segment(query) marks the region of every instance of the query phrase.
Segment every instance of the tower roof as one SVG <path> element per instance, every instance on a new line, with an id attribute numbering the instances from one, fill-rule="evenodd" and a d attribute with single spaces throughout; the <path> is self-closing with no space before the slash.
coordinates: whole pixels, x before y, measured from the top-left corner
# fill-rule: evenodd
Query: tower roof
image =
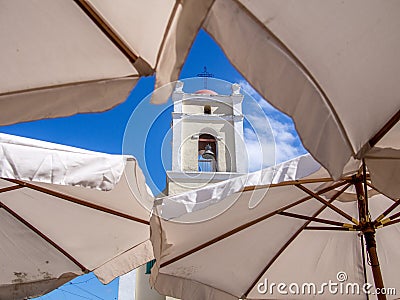
<path id="1" fill-rule="evenodd" d="M 203 89 L 196 91 L 194 94 L 212 95 L 218 95 L 218 93 L 214 91 L 207 89 Z"/>

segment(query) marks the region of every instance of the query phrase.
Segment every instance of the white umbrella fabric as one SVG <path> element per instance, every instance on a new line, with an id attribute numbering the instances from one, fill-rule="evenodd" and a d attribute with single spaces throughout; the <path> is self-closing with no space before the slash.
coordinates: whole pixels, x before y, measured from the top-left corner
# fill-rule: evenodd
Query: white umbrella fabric
<path id="1" fill-rule="evenodd" d="M 343 174 L 345 167 L 354 157 L 360 161 L 364 158 L 375 186 L 390 197 L 400 198 L 400 153 L 400 127 L 397 123 L 400 118 L 400 87 L 397 81 L 400 76 L 400 36 L 397 31 L 400 26 L 400 2 L 395 0 L 384 1 L 368 0 L 301 0 L 215 0 L 207 11 L 203 27 L 218 43 L 230 61 L 257 91 L 273 105 L 293 118 L 297 130 L 306 149 L 337 179 Z M 153 101 L 167 99 L 158 98 Z"/>
<path id="2" fill-rule="evenodd" d="M 111 1 L 97 0 L 78 0 L 56 1 L 49 0 L 9 1 L 0 1 L 0 37 L 1 41 L 0 60 L 2 81 L 0 85 L 0 125 L 10 124 L 39 119 L 67 116 L 79 113 L 105 111 L 124 101 L 140 77 L 151 75 L 157 71 L 159 76 L 158 84 L 162 85 L 176 79 L 191 45 L 209 7 L 211 1 L 153 0 L 140 1 L 120 0 Z"/>
<path id="3" fill-rule="evenodd" d="M 164 198 L 157 208 L 157 215 L 153 215 L 151 221 L 152 240 L 156 261 L 151 277 L 152 284 L 160 293 L 182 299 L 201 300 L 267 299 L 367 299 L 365 291 L 375 292 L 375 271 L 381 267 L 388 299 L 395 299 L 394 288 L 399 292 L 400 249 L 398 245 L 399 221 L 399 204 L 375 190 L 372 184 L 367 180 L 369 215 L 364 212 L 366 203 L 362 187 L 362 178 L 358 170 L 349 172 L 336 182 L 309 154 L 271 168 L 202 189 L 177 196 Z M 380 255 L 380 265 L 372 254 L 377 248 Z M 211 197 L 207 192 L 219 191 Z M 372 241 L 376 230 L 376 244 Z M 369 299 L 374 299 L 377 295 L 371 294 Z M 363 251 L 366 241 L 368 251 Z M 330 281 L 333 287 L 329 290 Z"/>
<path id="4" fill-rule="evenodd" d="M 10 135 L 0 134 L 0 250 L 1 256 L 0 299 L 23 299 L 44 294 L 77 276 L 92 271 L 103 284 L 145 263 L 153 258 L 152 246 L 149 240 L 149 211 L 153 204 L 153 198 L 147 189 L 144 177 L 134 157 L 99 153 Z"/>
<path id="5" fill-rule="evenodd" d="M 292 117 L 305 148 L 337 179 L 343 174 L 345 166 L 354 158 L 366 160 L 372 180 L 381 191 L 394 198 L 400 197 L 399 179 L 400 137 L 398 121 L 400 116 L 399 86 L 396 79 L 400 77 L 400 62 L 397 57 L 400 50 L 400 36 L 397 29 L 400 25 L 400 3 L 396 1 L 342 1 L 338 0 L 322 1 L 315 0 L 297 1 L 285 0 L 253 1 L 216 0 L 203 26 L 221 46 L 231 61 L 261 95 L 279 109 Z"/>
<path id="6" fill-rule="evenodd" d="M 162 0 L 140 1 L 119 0 L 113 2 L 98 0 L 52 1 L 18 1 L 1 1 L 0 34 L 2 45 L 0 58 L 2 83 L 0 87 L 1 125 L 38 119 L 70 115 L 82 112 L 104 111 L 123 101 L 139 77 L 157 72 L 156 88 L 176 80 L 195 36 L 201 26 L 216 40 L 232 63 L 262 96 L 275 106 L 292 117 L 305 147 L 337 180 L 351 158 L 365 159 L 375 186 L 390 197 L 399 197 L 399 132 L 397 123 L 400 117 L 399 86 L 396 79 L 400 77 L 400 37 L 397 32 L 400 25 L 399 1 L 354 0 L 304 1 L 282 0 L 204 0 L 166 1 Z M 161 92 L 152 100 L 157 103 L 168 100 L 166 94 Z"/>

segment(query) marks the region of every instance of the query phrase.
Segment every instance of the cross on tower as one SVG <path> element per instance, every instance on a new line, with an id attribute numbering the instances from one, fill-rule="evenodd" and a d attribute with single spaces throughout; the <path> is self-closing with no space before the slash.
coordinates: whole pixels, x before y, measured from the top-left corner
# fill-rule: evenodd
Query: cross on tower
<path id="1" fill-rule="evenodd" d="M 198 73 L 197 75 L 198 77 L 202 77 L 204 81 L 204 88 L 207 89 L 207 79 L 211 77 L 214 77 L 214 74 L 208 72 L 206 66 L 204 66 L 204 71 L 202 73 Z"/>

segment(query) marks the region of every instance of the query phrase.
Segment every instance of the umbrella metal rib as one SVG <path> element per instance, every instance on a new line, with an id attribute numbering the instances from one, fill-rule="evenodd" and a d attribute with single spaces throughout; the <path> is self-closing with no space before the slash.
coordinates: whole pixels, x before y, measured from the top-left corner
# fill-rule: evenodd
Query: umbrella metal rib
<path id="1" fill-rule="evenodd" d="M 256 219 L 250 222 L 246 223 L 231 230 L 190 250 L 183 253 L 163 263 L 161 263 L 160 268 L 167 266 L 179 260 L 199 251 L 209 246 L 243 230 L 263 221 L 284 211 L 307 201 L 314 198 L 310 195 L 299 200 L 274 211 Z M 329 187 L 320 190 L 316 194 L 323 194 L 346 184 L 345 189 L 344 187 L 343 192 L 351 185 L 345 181 L 341 181 Z M 343 191 L 339 191 L 336 196 L 331 197 L 336 199 Z"/>
<path id="2" fill-rule="evenodd" d="M 112 209 L 98 205 L 64 194 L 32 184 L 18 180 L 12 179 L 3 179 L 15 183 L 21 186 L 56 197 L 70 202 L 90 208 L 97 210 L 130 220 L 147 225 L 150 225 L 150 222 L 148 220 L 144 220 L 124 213 L 116 211 Z"/>

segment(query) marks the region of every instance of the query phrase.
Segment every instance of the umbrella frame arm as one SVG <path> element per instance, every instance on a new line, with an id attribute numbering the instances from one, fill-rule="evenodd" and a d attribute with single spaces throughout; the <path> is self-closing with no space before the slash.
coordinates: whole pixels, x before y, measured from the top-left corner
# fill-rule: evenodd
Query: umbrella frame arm
<path id="1" fill-rule="evenodd" d="M 316 193 L 308 189 L 302 185 L 300 184 L 295 184 L 295 186 L 309 195 L 320 202 L 334 211 L 348 220 L 354 224 L 358 226 L 359 224 L 359 222 L 354 218 L 343 211 L 337 207 L 332 204 L 328 201 L 324 199 Z"/>
<path id="2" fill-rule="evenodd" d="M 90 271 L 75 258 L 69 253 L 59 245 L 56 243 L 37 228 L 30 223 L 10 208 L 4 204 L 5 203 L 0 202 L 0 208 L 4 209 L 6 211 L 20 222 L 30 229 L 31 230 L 56 249 L 71 261 L 77 266 L 80 268 L 83 273 L 89 273 Z"/>
<path id="3" fill-rule="evenodd" d="M 279 212 L 278 214 L 289 217 L 305 220 L 331 225 L 335 226 L 337 227 L 328 227 L 326 228 L 331 229 L 333 228 L 334 230 L 337 228 L 346 230 L 351 231 L 355 231 L 359 229 L 359 226 L 353 225 L 354 224 L 343 223 L 325 219 L 314 217 L 287 212 Z"/>
<path id="4" fill-rule="evenodd" d="M 263 275 L 271 266 L 286 249 L 308 226 L 313 220 L 307 220 L 287 241 L 280 249 L 259 274 L 257 278 L 253 282 L 244 294 L 240 298 L 246 300 L 247 296 L 256 285 L 262 277 Z M 327 203 L 330 204 L 336 200 L 342 193 L 346 191 L 351 184 L 344 182 L 344 187 L 335 194 Z M 317 218 L 328 206 L 328 205 L 324 205 L 317 211 L 313 214 L 311 218 Z M 325 192 L 330 189 L 328 189 L 325 191 L 318 191 L 322 194 Z M 333 188 L 340 187 L 336 183 Z M 339 227 L 331 227 L 334 228 L 341 228 Z M 331 188 L 334 186 L 330 187 Z"/>
<path id="5" fill-rule="evenodd" d="M 113 210 L 109 208 L 101 206 L 67 195 L 26 182 L 14 179 L 0 178 L 6 181 L 13 183 L 14 185 L 4 188 L 0 188 L 0 194 L 3 193 L 12 191 L 17 189 L 26 188 L 58 198 L 58 199 L 66 201 L 92 209 L 100 211 L 119 217 L 123 218 L 143 224 L 148 225 L 151 223 L 147 220 L 143 220 L 127 214 Z M 36 227 L 14 211 L 4 203 L 0 201 L 0 209 L 4 209 L 6 211 L 23 224 L 30 229 L 44 240 L 51 245 L 76 265 L 80 268 L 83 273 L 89 273 L 90 271 L 74 257 L 62 247 L 55 242 Z"/>
<path id="6" fill-rule="evenodd" d="M 400 119 L 400 110 L 398 110 L 384 125 L 381 129 L 362 146 L 354 156 L 357 159 L 362 159 L 365 157 L 369 150 L 373 148 L 398 122 Z M 365 165 L 364 161 L 363 164 Z"/>
<path id="7" fill-rule="evenodd" d="M 141 76 L 149 76 L 153 74 L 154 70 L 144 59 L 137 55 L 134 51 L 130 49 L 129 44 L 128 46 L 119 35 L 102 17 L 88 1 L 82 0 L 74 0 L 77 6 L 82 10 L 84 14 L 88 16 L 92 21 L 109 39 L 124 55 L 134 66 Z"/>
<path id="8" fill-rule="evenodd" d="M 400 110 L 396 112 L 392 117 L 368 142 L 369 147 L 374 147 L 390 130 L 397 124 L 400 119 Z"/>
<path id="9" fill-rule="evenodd" d="M 325 226 L 324 226 L 308 226 L 304 228 L 304 230 L 308 230 L 325 231 L 356 231 L 356 229 L 344 227 Z"/>
<path id="10" fill-rule="evenodd" d="M 291 208 L 303 203 L 313 198 L 311 195 L 309 195 L 301 199 L 269 213 L 247 223 L 241 225 L 229 231 L 195 247 L 164 262 L 160 262 L 160 268 L 165 267 L 175 262 L 212 245 L 231 236 L 248 228 L 280 213 Z M 335 199 L 342 193 L 351 185 L 347 181 L 339 182 L 332 185 L 317 192 L 318 195 L 322 194 L 343 186 L 342 190 L 336 193 L 337 194 L 331 198 Z M 247 191 L 251 191 L 255 189 L 251 189 Z M 316 217 L 317 215 L 313 216 Z"/>
<path id="11" fill-rule="evenodd" d="M 393 204 L 379 216 L 378 216 L 374 222 L 375 227 L 378 228 L 379 226 L 383 226 L 387 223 L 396 219 L 400 216 L 400 212 L 396 213 L 391 216 L 386 218 L 392 211 L 400 205 L 400 200 L 398 200 Z"/>
<path id="12" fill-rule="evenodd" d="M 81 199 L 74 197 L 49 189 L 29 183 L 24 181 L 13 179 L 2 178 L 2 179 L 13 183 L 18 185 L 18 187 L 23 188 L 28 188 L 57 198 L 63 200 L 92 209 L 104 212 L 112 215 L 130 220 L 141 224 L 150 225 L 150 221 L 141 219 L 128 214 L 117 211 L 103 206 L 97 205 L 93 203 L 85 201 Z"/>

